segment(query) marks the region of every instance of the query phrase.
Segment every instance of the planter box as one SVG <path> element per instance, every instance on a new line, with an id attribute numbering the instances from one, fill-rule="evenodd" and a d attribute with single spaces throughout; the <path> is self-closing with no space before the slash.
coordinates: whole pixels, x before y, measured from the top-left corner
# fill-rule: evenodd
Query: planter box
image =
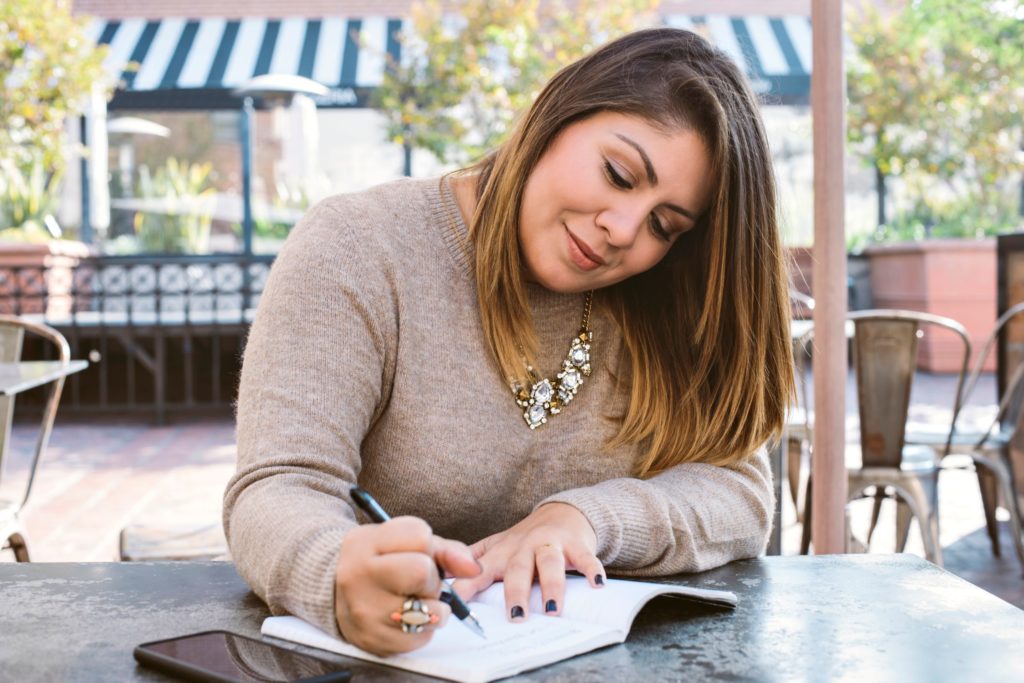
<path id="1" fill-rule="evenodd" d="M 872 294 L 870 288 L 868 259 L 865 255 L 849 253 L 847 257 L 847 304 L 849 310 L 858 310 L 872 307 Z M 797 247 L 791 246 L 786 248 L 790 275 L 790 284 L 792 288 L 813 298 L 813 266 L 814 260 L 813 247 Z M 810 317 L 810 311 L 794 308 L 794 315 L 801 317 Z"/>
<path id="2" fill-rule="evenodd" d="M 975 356 L 980 352 L 982 343 L 993 327 L 996 319 L 997 262 L 995 240 L 936 239 L 907 243 L 871 246 L 864 251 L 870 261 L 870 280 L 874 307 L 914 310 L 949 317 L 961 323 L 967 330 Z M 918 369 L 934 372 L 958 372 L 958 339 L 951 333 L 926 329 L 919 346 Z M 996 354 L 991 354 L 985 365 L 986 371 L 995 371 Z"/>
<path id="3" fill-rule="evenodd" d="M 81 259 L 91 254 L 90 247 L 78 241 L 54 240 L 43 244 L 12 242 L 0 242 L 0 313 L 11 314 L 44 314 L 51 318 L 67 317 L 72 309 L 72 290 L 74 270 Z"/>

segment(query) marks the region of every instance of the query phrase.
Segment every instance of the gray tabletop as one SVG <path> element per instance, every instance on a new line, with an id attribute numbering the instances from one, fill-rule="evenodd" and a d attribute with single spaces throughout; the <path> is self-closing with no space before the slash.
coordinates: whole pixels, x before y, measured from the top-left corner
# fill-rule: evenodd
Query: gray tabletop
<path id="1" fill-rule="evenodd" d="M 58 361 L 36 361 L 6 362 L 0 363 L 0 394 L 11 396 L 42 385 L 62 377 L 84 370 L 88 365 L 88 361 L 82 360 L 72 360 L 65 363 Z"/>
<path id="2" fill-rule="evenodd" d="M 570 681 L 744 681 L 807 680 L 906 681 L 1021 680 L 1024 676 L 1024 611 L 918 558 L 910 556 L 860 555 L 856 556 L 770 557 L 736 563 L 702 574 L 674 577 L 675 582 L 736 591 L 741 602 L 735 611 L 721 611 L 666 598 L 657 599 L 638 615 L 628 641 L 509 680 Z M 219 628 L 257 637 L 267 610 L 237 575 L 232 564 L 214 563 L 0 564 L 0 681 L 52 681 L 165 680 L 158 674 L 136 667 L 131 648 L 141 642 Z M 345 662 L 353 671 L 353 681 L 429 680 L 412 674 L 322 653 L 323 657 Z"/>

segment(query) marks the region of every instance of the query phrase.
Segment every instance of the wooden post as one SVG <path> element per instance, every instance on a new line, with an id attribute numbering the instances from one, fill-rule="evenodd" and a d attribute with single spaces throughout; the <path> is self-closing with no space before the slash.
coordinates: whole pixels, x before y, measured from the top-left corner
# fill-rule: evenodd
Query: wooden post
<path id="1" fill-rule="evenodd" d="M 812 0 L 813 61 L 811 91 L 814 167 L 814 263 L 813 267 L 815 346 L 814 398 L 815 422 L 813 440 L 812 540 L 816 554 L 841 553 L 846 548 L 845 509 L 847 485 L 844 457 L 845 441 L 845 385 L 847 373 L 847 359 L 845 325 L 847 286 L 844 217 L 845 79 L 843 53 L 843 0 Z"/>

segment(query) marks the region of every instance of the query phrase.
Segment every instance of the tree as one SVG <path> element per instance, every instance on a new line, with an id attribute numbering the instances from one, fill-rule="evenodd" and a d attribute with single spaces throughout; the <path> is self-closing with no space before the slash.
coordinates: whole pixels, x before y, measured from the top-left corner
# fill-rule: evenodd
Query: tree
<path id="1" fill-rule="evenodd" d="M 3 0 L 0 4 L 0 81 L 3 85 L 3 95 L 0 99 L 0 157 L 26 176 L 30 175 L 34 166 L 41 165 L 49 176 L 59 176 L 64 164 L 64 124 L 67 117 L 81 113 L 87 96 L 95 86 L 110 91 L 101 65 L 107 50 L 96 46 L 86 36 L 87 19 L 72 16 L 69 0 Z"/>
<path id="2" fill-rule="evenodd" d="M 1015 3 L 986 0 L 916 0 L 890 15 L 880 14 L 873 6 L 866 6 L 848 21 L 848 34 L 858 50 L 848 69 L 848 132 L 855 151 L 876 170 L 879 189 L 881 235 L 894 232 L 901 236 L 990 234 L 1014 225 L 1017 188 L 1024 165 L 1021 150 L 1024 134 L 1021 105 L 1024 100 L 1024 17 Z M 890 220 L 885 214 L 886 179 L 899 177 L 908 195 L 905 209 Z"/>
<path id="3" fill-rule="evenodd" d="M 377 89 L 375 105 L 388 119 L 388 138 L 407 147 L 428 149 L 442 162 L 467 163 L 495 147 L 510 130 L 516 115 L 527 107 L 551 74 L 602 43 L 623 33 L 651 23 L 657 0 L 622 0 L 612 3 L 595 0 L 579 0 L 570 4 L 564 0 L 465 0 L 458 5 L 458 15 L 445 13 L 446 4 L 438 0 L 423 0 L 412 7 L 412 31 L 400 38 L 403 56 L 402 64 L 389 63 L 383 84 Z"/>

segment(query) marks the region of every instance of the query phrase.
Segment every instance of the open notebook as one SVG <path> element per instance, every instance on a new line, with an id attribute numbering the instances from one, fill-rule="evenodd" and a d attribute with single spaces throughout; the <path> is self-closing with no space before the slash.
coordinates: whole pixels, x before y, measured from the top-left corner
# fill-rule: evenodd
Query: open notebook
<path id="1" fill-rule="evenodd" d="M 378 657 L 325 633 L 296 617 L 270 617 L 263 622 L 262 631 L 264 635 L 296 642 L 305 645 L 398 668 L 465 683 L 484 683 L 559 661 L 604 646 L 624 642 L 636 615 L 647 602 L 658 595 L 676 595 L 692 600 L 724 607 L 735 607 L 737 600 L 734 593 L 675 585 L 608 579 L 604 588 L 592 589 L 584 577 L 568 577 L 562 615 L 558 617 L 544 617 L 539 586 L 533 588 L 528 622 L 514 624 L 507 621 L 502 583 L 494 584 L 469 604 L 487 634 L 487 640 L 478 637 L 453 617 L 434 636 L 428 645 L 410 653 L 384 658 Z"/>

